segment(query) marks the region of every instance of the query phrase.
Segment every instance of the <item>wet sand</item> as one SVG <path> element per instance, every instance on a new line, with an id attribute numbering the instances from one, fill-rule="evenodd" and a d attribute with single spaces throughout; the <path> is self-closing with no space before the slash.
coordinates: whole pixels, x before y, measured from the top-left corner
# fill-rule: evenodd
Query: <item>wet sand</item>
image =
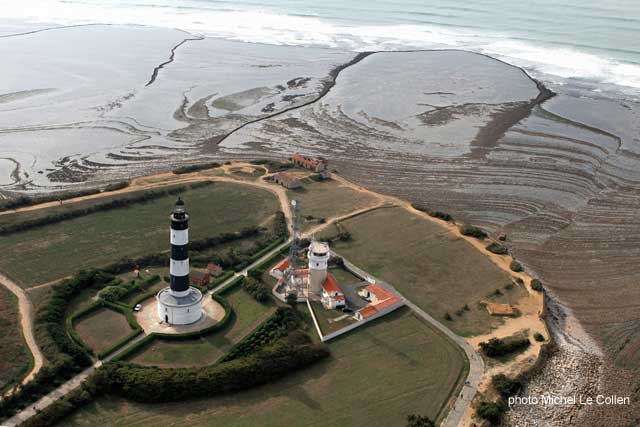
<path id="1" fill-rule="evenodd" d="M 19 182 L 0 187 L 12 191 L 49 191 L 70 186 L 88 185 L 170 169 L 173 165 L 205 158 L 232 159 L 288 156 L 293 151 L 325 156 L 341 174 L 362 186 L 451 213 L 457 219 L 508 233 L 510 250 L 535 275 L 541 277 L 556 300 L 570 309 L 568 317 L 556 324 L 557 333 L 573 338 L 566 342 L 587 360 L 595 356 L 606 366 L 596 385 L 607 394 L 627 395 L 635 387 L 629 374 L 640 365 L 640 265 L 636 262 L 640 253 L 640 104 L 596 98 L 593 94 L 560 93 L 551 99 L 522 70 L 484 56 L 458 51 L 374 53 L 332 74 L 331 70 L 356 58 L 355 52 L 236 43 L 210 39 L 183 41 L 195 37 L 178 31 L 138 28 L 92 26 L 0 39 L 0 55 L 16 60 L 0 71 L 0 78 L 10 83 L 0 97 L 0 158 L 11 158 L 20 163 Z M 578 414 L 581 425 L 599 425 L 597 419 L 629 420 L 638 407 L 589 408 Z M 84 37 L 95 41 L 93 62 L 84 63 L 64 48 L 64 42 Z M 121 49 L 109 48 L 111 39 L 116 38 Z M 39 43 L 45 34 L 49 44 L 45 50 Z"/>

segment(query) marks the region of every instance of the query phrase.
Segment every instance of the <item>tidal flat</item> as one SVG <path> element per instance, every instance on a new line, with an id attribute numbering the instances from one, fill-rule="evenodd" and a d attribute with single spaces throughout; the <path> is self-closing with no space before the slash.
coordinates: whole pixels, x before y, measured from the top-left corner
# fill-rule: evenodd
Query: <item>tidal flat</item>
<path id="1" fill-rule="evenodd" d="M 330 49 L 264 45 L 203 38 L 176 30 L 98 25 L 44 31 L 22 36 L 0 38 L 0 53 L 5 61 L 0 77 L 4 84 L 0 99 L 0 158 L 19 163 L 18 169 L 2 162 L 0 187 L 8 196 L 17 192 L 47 192 L 169 170 L 177 164 L 214 159 L 283 158 L 294 152 L 324 157 L 344 176 L 365 187 L 451 213 L 457 220 L 508 233 L 510 251 L 546 285 L 550 295 L 568 309 L 584 334 L 567 327 L 571 323 L 559 318 L 558 333 L 566 332 L 567 343 L 605 359 L 601 387 L 621 395 L 634 387 L 628 373 L 640 366 L 640 267 L 636 261 L 640 255 L 640 108 L 635 102 L 601 98 L 596 93 L 557 88 L 555 97 L 522 70 L 486 56 L 457 50 L 361 53 Z M 627 412 L 634 408 L 622 407 L 611 410 Z"/>

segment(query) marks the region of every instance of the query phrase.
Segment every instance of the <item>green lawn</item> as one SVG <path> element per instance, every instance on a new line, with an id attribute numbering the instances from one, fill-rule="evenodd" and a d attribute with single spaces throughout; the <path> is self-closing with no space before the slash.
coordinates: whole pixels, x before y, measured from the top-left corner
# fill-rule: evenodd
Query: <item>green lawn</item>
<path id="1" fill-rule="evenodd" d="M 314 216 L 316 218 L 324 218 L 328 220 L 330 217 L 344 215 L 356 210 L 366 207 L 371 204 L 376 202 L 376 198 L 367 193 L 358 192 L 334 180 L 330 180 L 322 182 L 316 182 L 307 178 L 304 182 L 304 189 L 300 190 L 291 190 L 287 191 L 288 198 L 302 201 L 302 207 L 301 211 L 303 218 L 308 215 Z M 303 228 L 308 228 L 317 225 L 315 222 L 309 223 L 303 221 Z"/>
<path id="2" fill-rule="evenodd" d="M 503 287 L 511 281 L 509 275 L 497 267 L 483 254 L 461 239 L 456 237 L 436 224 L 425 220 L 401 208 L 391 208 L 374 211 L 343 222 L 343 226 L 352 234 L 352 241 L 334 243 L 332 248 L 358 266 L 393 285 L 407 298 L 460 334 L 467 335 L 483 333 L 501 322 L 498 318 L 492 317 L 478 304 L 499 287 L 504 295 L 490 300 L 500 302 L 506 300 L 514 302 L 523 291 L 517 287 L 507 292 Z M 470 307 L 459 316 L 454 313 L 466 304 Z M 453 317 L 453 321 L 444 321 L 446 311 Z"/>
<path id="3" fill-rule="evenodd" d="M 416 413 L 435 418 L 439 415 L 465 368 L 465 359 L 456 347 L 404 308 L 328 344 L 332 353 L 331 358 L 308 369 L 291 375 L 278 382 L 245 392 L 214 398 L 170 404 L 144 405 L 113 398 L 103 398 L 82 409 L 62 425 L 69 426 L 176 426 L 317 426 L 404 426 L 406 415 Z"/>
<path id="4" fill-rule="evenodd" d="M 348 314 L 341 311 L 341 309 L 332 309 L 328 310 L 319 302 L 313 301 L 311 304 L 313 310 L 317 321 L 323 335 L 327 335 L 331 333 L 335 332 L 356 322 L 353 318 L 353 313 L 349 314 L 346 318 L 336 321 L 335 319 L 339 318 Z"/>
<path id="5" fill-rule="evenodd" d="M 26 288 L 72 274 L 81 268 L 103 266 L 124 256 L 133 257 L 169 249 L 169 224 L 168 217 L 175 201 L 175 196 L 168 196 L 143 204 L 135 204 L 128 207 L 101 212 L 35 229 L 0 237 L 0 250 L 4 254 L 0 261 L 0 269 Z M 215 183 L 206 187 L 188 190 L 183 196 L 191 215 L 190 236 L 192 240 L 234 231 L 264 223 L 279 207 L 276 198 L 269 192 L 242 184 L 226 183 Z"/>
<path id="6" fill-rule="evenodd" d="M 19 318 L 18 300 L 15 295 L 5 288 L 0 286 L 0 327 L 3 333 L 2 344 L 0 347 L 0 391 L 10 385 L 21 381 L 31 366 L 32 357 L 22 335 Z"/>
<path id="7" fill-rule="evenodd" d="M 97 353 L 107 349 L 121 339 L 130 334 L 132 330 L 123 314 L 117 312 L 106 308 L 102 308 L 82 318 L 75 322 L 74 328 L 86 344 Z"/>
<path id="8" fill-rule="evenodd" d="M 274 304 L 261 304 L 239 287 L 225 295 L 233 309 L 235 314 L 230 323 L 224 330 L 193 341 L 168 341 L 156 340 L 142 351 L 131 358 L 132 362 L 144 365 L 153 365 L 165 367 L 183 367 L 208 365 L 214 363 L 236 343 L 268 317 L 275 308 Z"/>

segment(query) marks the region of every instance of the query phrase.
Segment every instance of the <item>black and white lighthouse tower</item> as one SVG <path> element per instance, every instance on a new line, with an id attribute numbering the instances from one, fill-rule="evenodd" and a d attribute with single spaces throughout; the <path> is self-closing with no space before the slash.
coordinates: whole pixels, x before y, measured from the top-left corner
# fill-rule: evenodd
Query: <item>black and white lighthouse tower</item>
<path id="1" fill-rule="evenodd" d="M 170 240 L 171 244 L 170 275 L 170 287 L 171 293 L 175 296 L 185 296 L 189 291 L 189 276 L 188 241 L 188 222 L 189 216 L 186 211 L 184 201 L 178 198 L 173 211 L 170 217 L 171 223 L 171 236 Z"/>
<path id="2" fill-rule="evenodd" d="M 186 211 L 184 200 L 178 198 L 170 218 L 171 223 L 170 232 L 171 253 L 170 258 L 170 287 L 162 289 L 157 296 L 158 306 L 158 315 L 161 321 L 171 324 L 182 325 L 196 322 L 202 315 L 202 295 L 199 290 L 190 286 L 189 273 L 188 243 L 189 239 L 188 232 L 189 215 Z"/>

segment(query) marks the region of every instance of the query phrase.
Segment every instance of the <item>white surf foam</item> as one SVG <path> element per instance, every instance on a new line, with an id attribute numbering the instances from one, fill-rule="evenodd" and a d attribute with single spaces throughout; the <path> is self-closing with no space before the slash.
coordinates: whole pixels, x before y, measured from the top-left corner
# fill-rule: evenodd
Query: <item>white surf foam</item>
<path id="1" fill-rule="evenodd" d="M 94 0 L 90 2 L 51 0 L 21 0 L 20 2 L 4 1 L 0 6 L 0 16 L 4 19 L 40 24 L 68 25 L 97 23 L 120 24 L 134 24 L 183 29 L 207 36 L 247 42 L 287 45 L 314 46 L 355 50 L 393 50 L 411 48 L 454 48 L 467 49 L 497 57 L 515 65 L 521 66 L 544 80 L 560 84 L 566 79 L 581 79 L 594 84 L 619 85 L 622 92 L 640 95 L 640 65 L 608 58 L 578 49 L 558 48 L 510 39 L 508 35 L 494 34 L 478 34 L 470 31 L 427 25 L 350 25 L 333 23 L 314 16 L 293 16 L 266 10 L 230 8 L 222 9 L 214 3 L 195 1 L 181 1 L 178 8 L 171 2 L 164 6 L 156 0 L 139 0 L 134 3 L 122 0 Z"/>

